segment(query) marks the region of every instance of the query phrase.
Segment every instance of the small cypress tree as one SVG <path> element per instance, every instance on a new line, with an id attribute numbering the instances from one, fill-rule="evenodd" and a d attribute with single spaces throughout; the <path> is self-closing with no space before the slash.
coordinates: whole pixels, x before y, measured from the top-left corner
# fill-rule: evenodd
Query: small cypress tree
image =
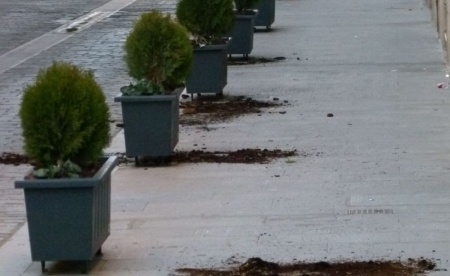
<path id="1" fill-rule="evenodd" d="M 19 112 L 25 145 L 25 153 L 41 167 L 62 166 L 68 159 L 81 165 L 87 165 L 97 162 L 98 158 L 102 157 L 103 149 L 110 143 L 109 112 L 101 87 L 97 84 L 91 71 L 83 70 L 69 63 L 55 62 L 49 67 L 39 72 L 34 83 L 25 88 Z"/>
<path id="2" fill-rule="evenodd" d="M 133 28 L 128 36 L 124 45 L 125 54 L 124 59 L 127 66 L 129 75 L 138 81 L 143 80 L 147 81 L 140 85 L 145 87 L 137 88 L 143 94 L 156 94 L 163 93 L 167 90 L 172 90 L 177 87 L 182 86 L 190 70 L 193 56 L 193 50 L 187 31 L 184 27 L 173 20 L 170 15 L 164 15 L 157 11 L 142 14 L 139 20 L 135 23 Z M 136 88 L 134 84 L 130 88 Z"/>
<path id="3" fill-rule="evenodd" d="M 234 24 L 235 15 L 233 9 L 233 0 L 180 0 L 177 5 L 176 12 L 177 17 L 180 23 L 186 27 L 195 37 L 197 43 L 203 43 L 210 44 L 220 39 L 228 34 L 231 30 Z"/>

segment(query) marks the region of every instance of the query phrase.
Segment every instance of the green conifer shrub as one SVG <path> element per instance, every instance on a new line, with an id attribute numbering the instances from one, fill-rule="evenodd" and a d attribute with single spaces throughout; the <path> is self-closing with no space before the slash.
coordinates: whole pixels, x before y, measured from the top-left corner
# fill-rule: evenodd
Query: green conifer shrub
<path id="1" fill-rule="evenodd" d="M 34 83 L 25 87 L 19 113 L 25 145 L 24 149 L 27 155 L 36 162 L 39 167 L 49 167 L 53 171 L 69 167 L 66 161 L 70 160 L 81 165 L 89 165 L 97 162 L 102 157 L 103 149 L 110 143 L 109 112 L 101 87 L 97 84 L 91 71 L 83 70 L 72 64 L 63 62 L 54 62 L 51 66 L 39 72 Z M 57 174 L 51 173 L 52 176 L 58 177 L 67 176 Z"/>
<path id="2" fill-rule="evenodd" d="M 138 81 L 140 81 L 140 85 L 131 85 L 123 88 L 122 93 L 130 95 L 143 95 L 162 94 L 175 88 L 183 85 L 191 67 L 193 55 L 193 49 L 186 29 L 181 25 L 172 19 L 170 15 L 164 15 L 157 11 L 152 11 L 141 15 L 140 19 L 135 23 L 133 28 L 127 38 L 124 46 L 125 54 L 124 60 L 128 68 L 129 75 Z M 144 79 L 148 84 L 143 83 Z"/>
<path id="3" fill-rule="evenodd" d="M 234 24 L 235 15 L 233 9 L 233 0 L 180 0 L 177 5 L 176 12 L 177 17 L 180 23 L 186 27 L 195 37 L 196 42 L 200 44 L 211 44 L 217 41 L 219 41 L 230 32 Z"/>

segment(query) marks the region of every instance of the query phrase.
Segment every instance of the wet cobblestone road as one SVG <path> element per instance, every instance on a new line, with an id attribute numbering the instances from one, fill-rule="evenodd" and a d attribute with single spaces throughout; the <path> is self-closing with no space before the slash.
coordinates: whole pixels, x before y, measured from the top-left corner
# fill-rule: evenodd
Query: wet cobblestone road
<path id="1" fill-rule="evenodd" d="M 60 43 L 34 55 L 24 56 L 24 62 L 12 68 L 0 68 L 0 100 L 0 151 L 22 153 L 23 143 L 18 113 L 21 96 L 24 87 L 32 82 L 39 70 L 49 65 L 55 60 L 69 61 L 84 68 L 93 70 L 96 78 L 104 90 L 110 108 L 113 134 L 117 133 L 119 129 L 115 128 L 115 122 L 121 119 L 120 106 L 113 101 L 114 96 L 118 95 L 120 87 L 127 84 L 130 80 L 125 70 L 122 58 L 123 53 L 122 45 L 133 23 L 141 13 L 153 9 L 169 12 L 174 12 L 175 0 L 156 1 L 148 0 L 136 1 L 126 7 L 88 28 L 75 33 Z M 6 56 L 8 52 L 16 50 L 22 45 L 31 41 L 84 15 L 108 2 L 107 0 L 77 1 L 50 1 L 10 0 L 0 2 L 0 23 L 3 27 L 0 31 L 0 60 Z M 30 167 L 25 165 L 19 166 L 0 165 L 0 247 L 25 221 L 25 209 L 22 190 L 14 190 L 14 180 L 21 178 Z"/>

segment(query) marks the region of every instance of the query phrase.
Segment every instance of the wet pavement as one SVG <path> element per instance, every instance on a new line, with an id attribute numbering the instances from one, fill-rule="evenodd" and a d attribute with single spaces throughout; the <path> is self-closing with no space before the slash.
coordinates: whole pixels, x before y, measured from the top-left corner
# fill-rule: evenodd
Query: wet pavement
<path id="1" fill-rule="evenodd" d="M 154 8 L 162 10 L 174 10 L 174 1 L 109 1 L 117 6 L 132 3 L 132 5 L 112 14 L 108 17 L 86 29 L 74 33 L 58 32 L 71 23 L 108 3 L 108 1 L 33 1 L 1 1 L 0 6 L 0 24 L 5 27 L 0 32 L 0 152 L 8 152 L 23 153 L 23 143 L 18 115 L 21 94 L 25 86 L 33 81 L 39 70 L 51 64 L 53 60 L 60 60 L 69 61 L 82 67 L 92 69 L 98 81 L 104 90 L 111 108 L 112 132 L 116 133 L 120 130 L 115 127 L 116 121 L 121 120 L 120 108 L 113 101 L 113 97 L 118 94 L 119 88 L 131 80 L 126 74 L 122 58 L 122 48 L 123 42 L 134 20 L 144 11 Z M 13 189 L 13 180 L 22 177 L 29 168 L 25 166 L 18 167 L 2 165 L 0 177 L 0 245 L 25 222 L 22 191 Z M 45 37 L 56 33 L 61 36 L 50 42 Z M 25 52 L 23 43 L 29 47 Z M 108 12 L 112 9 L 108 6 Z"/>
<path id="2" fill-rule="evenodd" d="M 252 57 L 273 59 L 282 56 L 277 62 L 250 65 L 230 66 L 225 96 L 248 96 L 257 100 L 271 100 L 275 97 L 290 103 L 279 112 L 248 115 L 228 122 L 208 124 L 208 131 L 197 126 L 181 126 L 178 150 L 202 149 L 223 151 L 244 148 L 296 149 L 306 154 L 262 165 L 216 164 L 177 164 L 169 167 L 137 168 L 130 164 L 122 164 L 113 175 L 113 206 L 111 235 L 103 246 L 104 256 L 92 264 L 91 275 L 174 275 L 178 267 L 225 267 L 232 261 L 244 262 L 249 257 L 259 257 L 274 262 L 290 262 L 294 260 L 351 260 L 427 258 L 435 260 L 439 268 L 448 270 L 450 257 L 449 218 L 450 203 L 448 154 L 450 150 L 448 90 L 436 88 L 436 84 L 445 81 L 446 63 L 425 1 L 393 0 L 365 1 L 293 0 L 277 0 L 277 12 L 272 32 L 256 32 Z M 112 102 L 120 87 L 129 82 L 122 60 L 122 45 L 134 19 L 141 13 L 152 8 L 173 12 L 175 1 L 135 1 L 121 10 L 43 51 L 12 68 L 0 68 L 0 151 L 21 152 L 22 143 L 17 112 L 22 88 L 32 80 L 38 71 L 56 59 L 69 61 L 93 70 L 107 97 L 113 122 L 121 119 L 119 106 Z M 0 171 L 0 275 L 40 275 L 40 264 L 31 262 L 21 192 L 13 189 L 13 179 L 21 178 L 28 167 L 1 166 Z M 47 22 L 61 20 L 67 13 L 75 19 L 90 12 L 83 9 L 60 8 L 66 12 L 47 20 L 37 18 L 45 32 L 29 34 L 28 41 L 60 27 Z M 73 275 L 79 272 L 77 265 L 52 263 L 49 267 L 52 275 Z M 108 152 L 123 152 L 123 132 L 114 127 L 115 138 Z M 24 42 L 17 40 L 15 44 L 2 44 L 3 54 Z M 90 7 L 91 11 L 107 2 L 98 1 Z M 447 275 L 445 271 L 435 271 L 431 275 Z"/>

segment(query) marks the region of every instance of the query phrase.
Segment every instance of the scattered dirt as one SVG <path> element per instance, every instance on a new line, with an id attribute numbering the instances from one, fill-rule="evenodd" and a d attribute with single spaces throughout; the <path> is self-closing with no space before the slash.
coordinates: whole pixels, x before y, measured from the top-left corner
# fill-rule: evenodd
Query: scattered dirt
<path id="1" fill-rule="evenodd" d="M 287 58 L 283 57 L 268 58 L 260 57 L 246 57 L 248 58 L 238 55 L 227 58 L 229 59 L 227 64 L 232 66 L 243 65 L 249 65 L 260 64 L 276 62 L 284 60 Z"/>
<path id="2" fill-rule="evenodd" d="M 173 156 L 166 158 L 139 158 L 139 166 L 157 166 L 176 163 L 233 163 L 256 164 L 265 164 L 270 162 L 275 159 L 295 156 L 299 155 L 296 150 L 285 151 L 278 149 L 273 150 L 263 149 L 242 149 L 235 151 L 218 151 L 210 152 L 201 150 L 183 151 L 177 151 Z M 301 156 L 306 156 L 308 155 L 302 152 Z"/>
<path id="3" fill-rule="evenodd" d="M 184 268 L 175 270 L 183 275 L 196 276 L 280 276 L 287 275 L 310 276 L 316 275 L 327 276 L 346 276 L 350 275 L 357 276 L 408 276 L 423 275 L 427 271 L 434 270 L 436 266 L 433 261 L 424 259 L 417 260 L 409 259 L 408 262 L 388 261 L 383 260 L 379 261 L 343 262 L 338 262 L 334 263 L 328 262 L 304 263 L 300 262 L 289 264 L 279 264 L 265 261 L 259 258 L 251 258 L 239 266 L 228 269 L 204 269 Z"/>
<path id="4" fill-rule="evenodd" d="M 236 151 L 218 151 L 210 152 L 201 150 L 183 151 L 178 151 L 172 156 L 165 158 L 151 158 L 145 157 L 139 158 L 138 166 L 148 167 L 163 166 L 180 163 L 233 163 L 256 164 L 266 164 L 271 162 L 273 159 L 284 158 L 301 155 L 300 156 L 306 157 L 311 155 L 303 152 L 299 154 L 296 150 L 291 150 L 287 151 L 278 149 L 273 150 L 261 149 L 241 149 Z M 27 156 L 15 153 L 3 152 L 0 156 L 0 164 L 19 166 L 23 164 L 35 166 L 34 162 L 27 157 Z M 86 167 L 82 167 L 81 178 L 92 177 L 102 165 L 101 163 Z M 125 164 L 130 162 L 125 153 L 116 153 L 115 155 L 119 157 L 119 162 Z M 30 175 L 25 176 L 26 179 L 30 179 L 34 178 L 31 173 Z"/>
<path id="5" fill-rule="evenodd" d="M 0 156 L 0 164 L 13 165 L 18 166 L 22 164 L 30 164 L 31 162 L 29 158 L 27 156 L 20 154 L 8 152 L 2 152 Z"/>
<path id="6" fill-rule="evenodd" d="M 257 163 L 262 164 L 267 163 L 273 160 L 273 159 L 290 157 L 298 155 L 295 150 L 289 151 L 285 151 L 278 149 L 272 150 L 262 149 L 243 149 L 235 151 L 221 151 L 209 152 L 200 150 L 196 150 L 188 152 L 178 152 L 174 155 L 177 162 L 192 162 L 197 163 L 201 162 L 226 163 L 245 163 L 250 164 Z"/>
<path id="7" fill-rule="evenodd" d="M 21 154 L 9 152 L 4 152 L 0 154 L 0 164 L 9 165 L 19 166 L 20 165 L 27 165 L 36 166 L 35 162 L 28 157 L 28 156 Z M 99 163 L 89 166 L 81 167 L 82 171 L 80 174 L 81 177 L 92 177 L 99 169 L 103 164 L 103 162 L 99 162 Z M 24 175 L 25 179 L 30 179 L 34 178 L 31 173 L 30 175 L 25 176 Z"/>
<path id="8" fill-rule="evenodd" d="M 178 151 L 172 156 L 165 158 L 153 158 L 143 157 L 138 160 L 141 166 L 157 166 L 178 163 L 234 163 L 257 164 L 265 164 L 270 162 L 275 159 L 296 156 L 300 155 L 306 157 L 311 155 L 303 152 L 299 154 L 296 150 L 284 150 L 276 149 L 272 150 L 264 149 L 247 149 L 249 148 L 232 151 L 216 151 L 212 152 L 200 150 L 184 151 Z M 7 153 L 5 152 L 0 155 L 0 164 L 8 164 L 19 165 L 24 164 L 35 165 L 27 156 L 14 153 Z M 95 173 L 102 164 L 96 164 L 90 167 L 83 167 L 83 176 L 91 176 L 93 171 Z M 119 163 L 128 163 L 125 153 L 116 153 L 115 155 L 119 157 Z"/>
<path id="9" fill-rule="evenodd" d="M 182 111 L 180 118 L 180 125 L 204 125 L 210 123 L 215 123 L 227 121 L 245 114 L 257 114 L 262 112 L 261 109 L 264 108 L 279 107 L 289 102 L 267 101 L 259 101 L 243 96 L 235 96 L 224 100 L 216 97 L 211 98 L 211 100 L 204 100 L 202 97 L 193 101 L 189 101 L 180 103 L 180 107 Z"/>

